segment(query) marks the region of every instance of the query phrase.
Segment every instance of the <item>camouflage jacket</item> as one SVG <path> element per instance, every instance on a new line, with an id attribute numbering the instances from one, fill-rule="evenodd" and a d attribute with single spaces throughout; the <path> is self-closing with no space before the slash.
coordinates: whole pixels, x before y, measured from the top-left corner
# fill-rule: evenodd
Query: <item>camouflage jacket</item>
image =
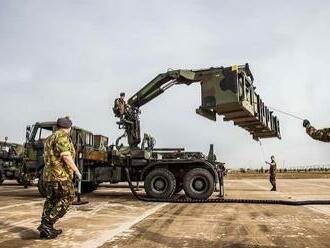
<path id="1" fill-rule="evenodd" d="M 72 178 L 70 169 L 65 163 L 62 159 L 62 155 L 71 155 L 74 160 L 75 154 L 75 150 L 73 144 L 69 135 L 63 130 L 59 129 L 47 138 L 44 148 L 44 158 L 45 166 L 43 172 L 43 181 L 62 181 L 71 180 Z"/>
<path id="2" fill-rule="evenodd" d="M 270 176 L 276 176 L 277 166 L 277 165 L 275 161 L 272 161 L 270 164 L 270 170 L 269 168 Z"/>
<path id="3" fill-rule="evenodd" d="M 120 117 L 125 114 L 126 110 L 126 109 L 128 106 L 126 102 L 124 102 L 126 101 L 120 98 L 116 98 L 118 99 L 115 99 L 114 108 L 113 107 L 114 112 L 116 115 L 116 116 Z"/>
<path id="4" fill-rule="evenodd" d="M 330 128 L 318 129 L 320 130 L 318 130 L 313 127 L 310 127 L 306 129 L 307 134 L 314 139 L 317 140 L 325 142 L 330 142 Z"/>

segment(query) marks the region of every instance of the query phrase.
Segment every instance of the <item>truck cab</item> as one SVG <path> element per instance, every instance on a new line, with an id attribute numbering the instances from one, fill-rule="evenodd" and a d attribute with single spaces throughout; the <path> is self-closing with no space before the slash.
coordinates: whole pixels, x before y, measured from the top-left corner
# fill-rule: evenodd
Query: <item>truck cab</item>
<path id="1" fill-rule="evenodd" d="M 101 135 L 95 135 L 91 132 L 82 128 L 75 126 L 73 126 L 71 130 L 70 136 L 74 145 L 76 153 L 75 161 L 83 176 L 82 187 L 83 191 L 88 192 L 93 191 L 96 187 L 98 183 L 95 177 L 95 165 L 102 166 L 107 160 L 107 155 L 108 137 Z M 56 122 L 52 121 L 48 122 L 37 122 L 33 125 L 26 128 L 26 142 L 24 145 L 25 149 L 24 156 L 24 162 L 25 174 L 28 179 L 31 180 L 39 178 L 38 183 L 40 193 L 44 196 L 44 190 L 42 186 L 42 172 L 44 165 L 43 151 L 45 142 L 48 136 L 49 136 L 58 129 Z"/>

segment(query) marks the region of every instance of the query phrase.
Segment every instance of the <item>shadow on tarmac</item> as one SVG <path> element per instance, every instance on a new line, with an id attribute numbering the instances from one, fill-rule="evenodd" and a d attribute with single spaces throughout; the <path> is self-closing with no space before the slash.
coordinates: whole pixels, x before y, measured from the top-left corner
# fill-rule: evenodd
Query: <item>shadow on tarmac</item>
<path id="1" fill-rule="evenodd" d="M 32 229 L 24 227 L 16 226 L 11 224 L 0 222 L 0 226 L 5 227 L 7 230 L 7 232 L 12 233 L 18 234 L 21 240 L 39 240 L 39 233 L 36 229 Z M 1 248 L 2 247 L 2 243 L 0 243 Z"/>

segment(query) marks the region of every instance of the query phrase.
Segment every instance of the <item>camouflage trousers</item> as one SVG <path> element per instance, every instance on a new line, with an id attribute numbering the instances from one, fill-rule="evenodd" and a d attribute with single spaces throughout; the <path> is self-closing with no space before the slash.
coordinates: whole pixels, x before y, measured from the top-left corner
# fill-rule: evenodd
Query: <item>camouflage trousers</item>
<path id="1" fill-rule="evenodd" d="M 276 176 L 274 175 L 270 175 L 269 179 L 271 184 L 272 184 L 273 188 L 276 188 Z"/>
<path id="2" fill-rule="evenodd" d="M 44 182 L 46 193 L 46 200 L 43 209 L 42 218 L 54 224 L 58 219 L 63 217 L 67 213 L 69 206 L 72 202 L 74 198 L 74 187 L 72 181 L 53 181 L 51 182 Z"/>

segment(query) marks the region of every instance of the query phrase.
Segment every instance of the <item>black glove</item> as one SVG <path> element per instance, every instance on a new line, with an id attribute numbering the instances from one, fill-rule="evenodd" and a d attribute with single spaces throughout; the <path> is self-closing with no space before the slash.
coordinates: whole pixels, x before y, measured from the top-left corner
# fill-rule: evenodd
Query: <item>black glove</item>
<path id="1" fill-rule="evenodd" d="M 311 127 L 310 121 L 306 119 L 303 121 L 303 127 L 307 128 Z"/>

